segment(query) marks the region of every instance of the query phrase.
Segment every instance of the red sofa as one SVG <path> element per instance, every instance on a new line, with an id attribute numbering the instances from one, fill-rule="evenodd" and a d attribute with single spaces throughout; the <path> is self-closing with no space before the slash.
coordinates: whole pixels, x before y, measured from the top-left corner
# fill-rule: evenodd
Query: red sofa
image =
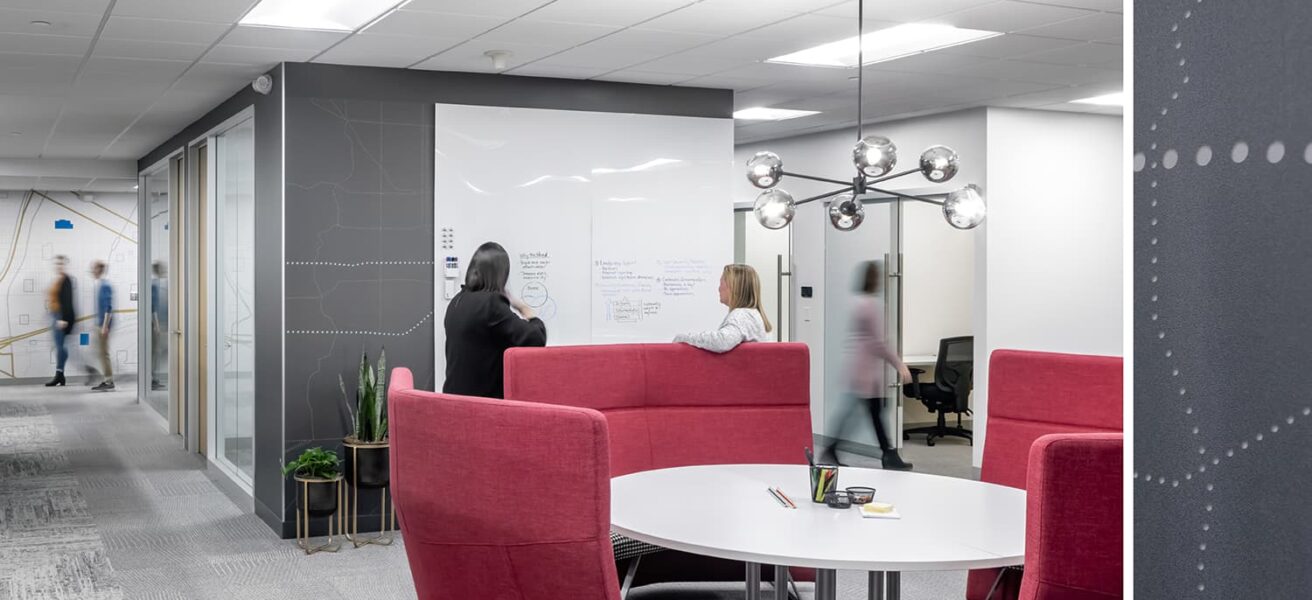
<path id="1" fill-rule="evenodd" d="M 721 355 L 680 344 L 608 345 L 509 349 L 505 355 L 505 394 L 507 399 L 585 407 L 602 411 L 609 425 L 612 477 L 652 469 L 694 465 L 748 463 L 805 464 L 803 448 L 812 446 L 808 347 L 799 343 L 748 343 Z"/>
<path id="2" fill-rule="evenodd" d="M 997 349 L 990 357 L 987 431 L 980 480 L 1028 490 L 1026 559 L 1023 583 L 1006 576 L 991 599 L 1098 600 L 1122 597 L 1122 461 L 1123 397 L 1122 358 Z M 985 600 L 1000 571 L 995 569 L 971 571 L 968 579 L 967 600 Z"/>
<path id="3" fill-rule="evenodd" d="M 566 598 L 620 600 L 610 540 L 610 491 L 608 437 L 605 419 L 595 410 L 455 396 L 415 390 L 409 369 L 393 369 L 388 399 L 391 450 L 391 486 L 415 586 L 420 600 L 556 600 Z"/>
<path id="4" fill-rule="evenodd" d="M 812 447 L 810 411 L 809 349 L 803 343 L 747 343 L 721 355 L 680 344 L 582 346 L 509 349 L 504 356 L 505 396 L 509 399 L 584 407 L 600 410 L 609 424 L 612 477 L 646 470 L 694 465 L 747 463 L 805 464 L 803 448 Z M 665 581 L 720 581 L 743 580 L 743 563 L 668 551 L 644 557 L 633 586 Z M 801 581 L 814 578 L 808 569 L 792 569 L 793 576 Z"/>

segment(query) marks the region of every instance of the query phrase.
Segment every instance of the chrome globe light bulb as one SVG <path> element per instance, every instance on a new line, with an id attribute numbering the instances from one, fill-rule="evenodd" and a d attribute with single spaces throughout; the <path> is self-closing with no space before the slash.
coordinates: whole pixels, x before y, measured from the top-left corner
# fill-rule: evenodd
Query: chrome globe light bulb
<path id="1" fill-rule="evenodd" d="M 855 199 L 851 193 L 845 193 L 834 197 L 830 202 L 829 213 L 832 226 L 841 231 L 850 231 L 856 229 L 864 221 L 864 210 L 863 203 Z"/>
<path id="2" fill-rule="evenodd" d="M 971 184 L 950 193 L 943 206 L 943 211 L 945 218 L 949 224 L 958 229 L 964 230 L 971 229 L 977 226 L 984 220 L 986 212 L 985 201 L 978 186 Z"/>
<path id="3" fill-rule="evenodd" d="M 747 163 L 747 178 L 756 187 L 764 189 L 772 188 L 778 183 L 783 173 L 783 163 L 781 158 L 773 152 L 763 151 L 755 154 Z"/>
<path id="4" fill-rule="evenodd" d="M 782 189 L 771 189 L 761 193 L 757 198 L 754 205 L 754 214 L 759 223 L 767 229 L 776 230 L 787 226 L 793 218 L 795 213 L 795 201 L 792 195 Z"/>
<path id="5" fill-rule="evenodd" d="M 897 149 L 893 142 L 887 138 L 880 136 L 867 136 L 858 142 L 853 150 L 853 162 L 859 172 L 866 177 L 874 178 L 883 176 L 893 169 L 897 160 Z"/>
<path id="6" fill-rule="evenodd" d="M 920 156 L 919 165 L 920 170 L 926 179 L 932 182 L 939 183 L 945 182 L 953 178 L 958 171 L 959 157 L 951 148 L 940 145 L 935 145 L 925 150 Z"/>

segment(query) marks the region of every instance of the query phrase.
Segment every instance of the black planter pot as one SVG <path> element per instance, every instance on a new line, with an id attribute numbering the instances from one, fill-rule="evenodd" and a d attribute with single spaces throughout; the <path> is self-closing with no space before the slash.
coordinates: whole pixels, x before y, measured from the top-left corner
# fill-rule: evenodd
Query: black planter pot
<path id="1" fill-rule="evenodd" d="M 308 506 L 308 516 L 313 518 L 330 516 L 336 513 L 338 508 L 338 497 L 340 476 L 334 479 L 303 478 L 299 476 L 295 478 L 305 497 L 297 499 Z"/>
<path id="2" fill-rule="evenodd" d="M 345 450 L 346 480 L 348 484 L 358 488 L 373 489 L 387 487 L 390 481 L 390 471 L 389 466 L 390 454 L 389 443 L 385 441 L 378 443 L 361 443 L 349 438 L 344 441 Z"/>

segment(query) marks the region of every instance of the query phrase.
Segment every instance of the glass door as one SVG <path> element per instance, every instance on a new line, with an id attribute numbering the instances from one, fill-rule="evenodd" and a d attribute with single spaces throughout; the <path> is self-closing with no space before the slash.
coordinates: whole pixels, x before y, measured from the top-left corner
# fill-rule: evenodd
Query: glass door
<path id="1" fill-rule="evenodd" d="M 146 365 L 141 375 L 142 385 L 139 395 L 150 407 L 166 420 L 170 418 L 171 358 L 173 351 L 170 311 L 169 276 L 173 262 L 171 233 L 174 210 L 172 177 L 171 173 L 174 162 L 171 158 L 167 163 L 143 176 L 141 185 L 144 208 L 148 221 L 143 228 L 143 239 L 148 295 L 145 303 L 150 316 L 143 338 L 141 364 Z"/>
<path id="2" fill-rule="evenodd" d="M 210 366 L 208 370 L 212 393 L 207 395 L 213 410 L 210 458 L 248 488 L 253 484 L 254 386 L 253 256 L 254 252 L 254 157 L 253 120 L 249 118 L 212 137 L 214 193 L 209 195 L 212 226 L 206 270 L 213 317 L 210 339 Z"/>
<path id="3" fill-rule="evenodd" d="M 896 368 L 884 361 L 873 358 L 869 350 L 868 326 L 876 315 L 883 330 L 883 341 L 900 354 L 900 315 L 899 202 L 882 200 L 864 203 L 865 219 L 855 230 L 842 231 L 825 222 L 824 244 L 825 288 L 822 298 L 824 303 L 824 424 L 826 437 L 837 440 L 840 451 L 876 456 L 880 453 L 870 410 L 879 404 L 869 402 L 867 396 L 884 397 L 882 419 L 890 444 L 901 447 L 901 397 Z M 858 321 L 867 324 L 858 328 Z"/>

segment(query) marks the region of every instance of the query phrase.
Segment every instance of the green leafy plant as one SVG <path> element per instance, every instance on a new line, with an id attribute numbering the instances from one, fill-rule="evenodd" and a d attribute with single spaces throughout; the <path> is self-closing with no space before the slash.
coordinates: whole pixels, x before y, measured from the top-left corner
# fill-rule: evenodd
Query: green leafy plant
<path id="1" fill-rule="evenodd" d="M 353 430 L 352 438 L 356 441 L 364 443 L 379 443 L 387 440 L 388 430 L 386 391 L 386 358 L 384 349 L 380 353 L 376 369 L 368 360 L 367 353 L 362 355 L 358 371 L 355 408 L 352 414 Z M 339 384 L 344 400 L 348 397 L 344 380 L 339 374 Z"/>
<path id="2" fill-rule="evenodd" d="M 320 447 L 315 447 L 304 450 L 297 459 L 285 465 L 282 470 L 284 476 L 294 473 L 298 476 L 306 478 L 332 479 L 338 476 L 340 472 L 340 460 L 336 453 L 327 451 Z"/>

